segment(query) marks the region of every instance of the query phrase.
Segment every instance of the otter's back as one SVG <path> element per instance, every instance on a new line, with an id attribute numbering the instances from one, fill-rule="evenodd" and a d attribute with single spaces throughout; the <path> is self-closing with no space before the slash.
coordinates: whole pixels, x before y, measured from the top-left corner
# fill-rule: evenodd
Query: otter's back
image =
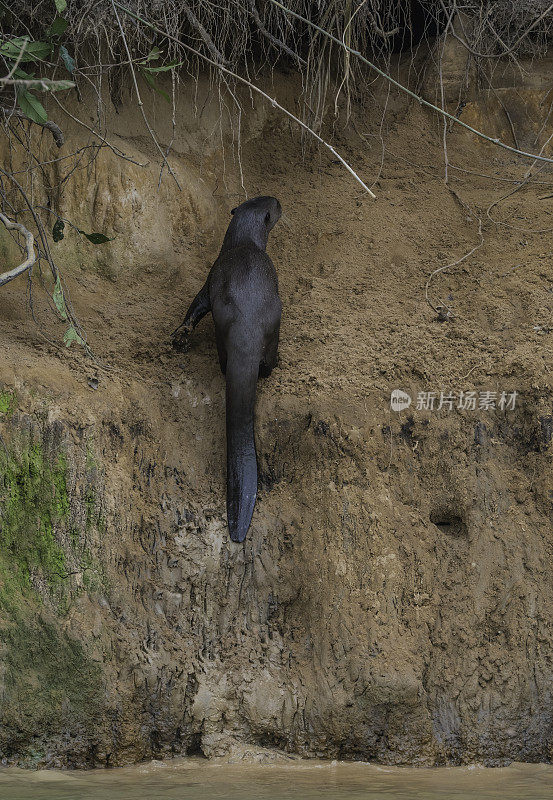
<path id="1" fill-rule="evenodd" d="M 213 316 L 216 323 L 225 327 L 242 319 L 246 323 L 254 321 L 264 327 L 273 325 L 276 317 L 280 317 L 281 305 L 278 293 L 278 281 L 275 268 L 269 256 L 253 244 L 245 244 L 221 253 L 211 271 L 209 283 L 210 297 Z"/>

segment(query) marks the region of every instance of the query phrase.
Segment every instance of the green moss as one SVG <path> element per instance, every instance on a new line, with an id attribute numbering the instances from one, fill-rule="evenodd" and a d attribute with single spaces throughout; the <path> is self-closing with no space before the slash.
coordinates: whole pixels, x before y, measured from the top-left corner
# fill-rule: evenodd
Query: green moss
<path id="1" fill-rule="evenodd" d="M 40 765 L 51 749 L 52 737 L 62 736 L 80 748 L 84 737 L 96 729 L 104 700 L 100 665 L 89 658 L 80 643 L 67 635 L 59 618 L 68 612 L 76 597 L 84 591 L 103 591 L 105 579 L 101 567 L 96 564 L 86 545 L 86 535 L 74 525 L 79 516 L 71 513 L 66 456 L 62 453 L 52 458 L 44 452 L 42 445 L 25 434 L 14 436 L 7 449 L 0 446 L 0 720 L 0 758 L 16 756 L 26 766 Z M 98 517 L 93 492 L 86 507 L 92 523 Z M 82 571 L 82 584 L 70 577 L 70 573 Z M 45 602 L 44 588 L 50 591 L 51 603 Z"/>
<path id="2" fill-rule="evenodd" d="M 12 415 L 16 407 L 17 403 L 17 396 L 15 392 L 5 391 L 0 392 L 0 414 L 4 414 L 8 416 Z"/>
<path id="3" fill-rule="evenodd" d="M 25 743 L 47 738 L 49 734 L 65 731 L 66 735 L 77 734 L 93 727 L 101 708 L 101 667 L 88 658 L 81 644 L 58 629 L 56 625 L 39 615 L 30 615 L 35 609 L 22 607 L 10 624 L 4 626 L 0 633 L 3 646 L 3 688 L 1 705 L 2 723 L 0 731 L 0 744 L 5 752 L 6 745 L 21 752 Z M 32 761 L 32 746 L 27 751 Z"/>
<path id="4" fill-rule="evenodd" d="M 53 465 L 44 455 L 41 445 L 36 442 L 23 447 L 19 456 L 12 453 L 0 455 L 0 571 L 10 583 L 15 581 L 23 588 L 29 587 L 32 570 L 38 570 L 51 587 L 62 583 L 66 573 L 65 554 L 55 537 L 56 525 L 69 515 L 69 501 L 66 482 L 66 460 L 61 455 Z"/>
<path id="5" fill-rule="evenodd" d="M 68 492 L 67 491 L 67 482 L 66 478 L 67 472 L 67 463 L 65 455 L 61 454 L 58 458 L 52 473 L 52 477 L 55 491 L 54 494 L 54 500 L 56 512 L 60 519 L 67 517 L 70 509 Z"/>
<path id="6" fill-rule="evenodd" d="M 109 583 L 103 567 L 95 562 L 88 549 L 83 554 L 81 558 L 82 579 L 84 589 L 89 592 L 101 592 L 105 594 L 109 594 Z"/>
<path id="7" fill-rule="evenodd" d="M 96 469 L 96 461 L 94 453 L 93 441 L 91 439 L 87 439 L 86 444 L 86 467 L 87 473 L 93 473 Z"/>

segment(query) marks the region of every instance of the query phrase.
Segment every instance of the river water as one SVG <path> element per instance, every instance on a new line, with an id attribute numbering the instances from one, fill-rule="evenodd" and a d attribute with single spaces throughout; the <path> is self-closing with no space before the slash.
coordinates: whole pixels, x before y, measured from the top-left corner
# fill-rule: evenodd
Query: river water
<path id="1" fill-rule="evenodd" d="M 314 800 L 318 798 L 337 800 L 511 800 L 553 800 L 553 766 L 542 764 L 514 764 L 508 767 L 492 769 L 473 767 L 422 769 L 382 767 L 361 763 L 301 761 L 272 765 L 234 764 L 192 758 L 142 764 L 137 766 L 106 770 L 78 771 L 27 771 L 15 768 L 0 769 L 0 800 L 171 800 Z"/>

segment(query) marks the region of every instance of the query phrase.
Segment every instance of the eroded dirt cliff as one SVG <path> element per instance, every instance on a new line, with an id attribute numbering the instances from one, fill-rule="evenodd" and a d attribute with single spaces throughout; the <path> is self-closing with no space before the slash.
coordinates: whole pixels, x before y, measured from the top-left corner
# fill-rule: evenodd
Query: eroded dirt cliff
<path id="1" fill-rule="evenodd" d="M 259 387 L 256 415 L 261 494 L 245 546 L 230 543 L 225 522 L 224 393 L 210 319 L 201 324 L 186 355 L 171 351 L 168 340 L 214 260 L 232 208 L 244 195 L 225 120 L 226 162 L 216 136 L 220 106 L 207 103 L 194 118 L 184 89 L 173 159 L 183 192 L 165 176 L 160 189 L 151 145 L 130 102 L 111 115 L 112 139 L 145 168 L 116 158 L 106 149 L 53 198 L 58 212 L 85 230 L 100 230 L 116 239 L 96 248 L 70 234 L 55 246 L 75 308 L 100 364 L 75 348 L 59 350 L 42 337 L 62 338 L 40 292 L 35 292 L 36 327 L 26 306 L 24 278 L 0 292 L 0 419 L 2 711 L 0 754 L 9 762 L 72 766 L 113 765 L 177 753 L 223 754 L 241 743 L 306 755 L 417 764 L 551 759 L 553 742 L 552 325 L 551 233 L 530 233 L 551 227 L 550 185 L 527 185 L 495 208 L 496 226 L 485 209 L 521 179 L 529 164 L 453 130 L 448 137 L 449 176 L 458 198 L 444 184 L 440 124 L 418 107 L 390 106 L 384 133 L 387 148 L 373 203 L 325 153 L 303 157 L 299 141 L 277 115 L 256 106 L 243 118 L 241 164 L 247 193 L 277 195 L 286 213 L 270 240 L 284 307 L 279 366 Z M 349 128 L 336 141 L 365 178 L 378 175 L 381 160 L 380 117 L 370 104 Z M 532 86 L 496 87 L 517 125 L 517 109 L 534 116 L 536 126 L 517 129 L 520 144 L 531 148 L 544 116 L 538 75 Z M 510 130 L 500 107 L 471 98 L 463 117 L 509 140 Z M 458 409 L 458 395 L 467 392 L 518 392 L 514 410 Z M 425 302 L 425 282 L 434 269 L 460 258 L 479 243 L 479 215 L 484 242 L 470 257 L 433 278 L 429 292 L 453 309 L 453 318 L 443 323 Z M 418 392 L 455 393 L 452 409 L 417 410 Z M 390 409 L 393 389 L 409 391 L 414 403 L 401 413 Z M 161 100 L 154 108 L 162 142 L 171 137 Z M 282 83 L 280 91 L 292 104 L 295 90 Z M 82 135 L 68 124 L 73 144 Z M 52 185 L 63 176 L 53 165 Z M 552 181 L 547 167 L 538 180 Z"/>

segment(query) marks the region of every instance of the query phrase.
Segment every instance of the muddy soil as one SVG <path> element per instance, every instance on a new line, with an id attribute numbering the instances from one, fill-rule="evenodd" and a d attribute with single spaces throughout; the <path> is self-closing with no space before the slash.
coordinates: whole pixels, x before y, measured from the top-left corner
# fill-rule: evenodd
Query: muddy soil
<path id="1" fill-rule="evenodd" d="M 54 194 L 55 209 L 83 230 L 103 231 L 115 240 L 95 247 L 71 232 L 54 247 L 73 305 L 97 360 L 89 359 L 78 346 L 59 347 L 65 324 L 55 321 L 37 275 L 31 318 L 25 277 L 0 292 L 0 429 L 5 451 L 1 524 L 2 756 L 9 763 L 55 766 L 117 765 L 179 753 L 215 756 L 257 747 L 309 756 L 419 765 L 550 760 L 553 752 L 552 412 L 553 380 L 552 171 L 546 164 L 533 183 L 517 187 L 531 164 L 456 129 L 447 133 L 448 186 L 445 182 L 441 123 L 423 109 L 392 98 L 381 127 L 385 90 L 357 108 L 347 128 L 337 125 L 334 142 L 378 195 L 372 202 L 328 153 L 305 151 L 285 120 L 244 96 L 240 154 L 231 142 L 238 122 L 233 106 L 195 100 L 193 87 L 183 87 L 172 161 L 183 191 L 166 175 L 159 190 L 155 152 L 131 101 L 109 114 L 111 140 L 144 168 L 104 151 Z M 230 543 L 225 518 L 224 393 L 210 317 L 200 324 L 185 355 L 170 350 L 170 335 L 203 282 L 243 188 L 251 196 L 268 193 L 279 197 L 286 216 L 273 231 L 268 248 L 278 270 L 283 310 L 279 367 L 258 388 L 256 428 L 261 493 L 245 546 Z M 548 63 L 525 85 L 507 75 L 494 96 L 470 94 L 461 117 L 512 143 L 512 123 L 521 148 L 537 150 L 548 134 L 539 132 L 548 108 L 541 104 Z M 160 99 L 149 107 L 164 145 L 172 126 Z M 274 76 L 279 94 L 292 107 L 299 91 L 290 78 Z M 389 406 L 392 390 L 408 392 L 413 403 L 399 412 Z M 89 136 L 60 115 L 73 146 Z M 52 186 L 64 178 L 63 162 L 48 168 Z M 489 205 L 518 188 L 489 212 Z"/>

